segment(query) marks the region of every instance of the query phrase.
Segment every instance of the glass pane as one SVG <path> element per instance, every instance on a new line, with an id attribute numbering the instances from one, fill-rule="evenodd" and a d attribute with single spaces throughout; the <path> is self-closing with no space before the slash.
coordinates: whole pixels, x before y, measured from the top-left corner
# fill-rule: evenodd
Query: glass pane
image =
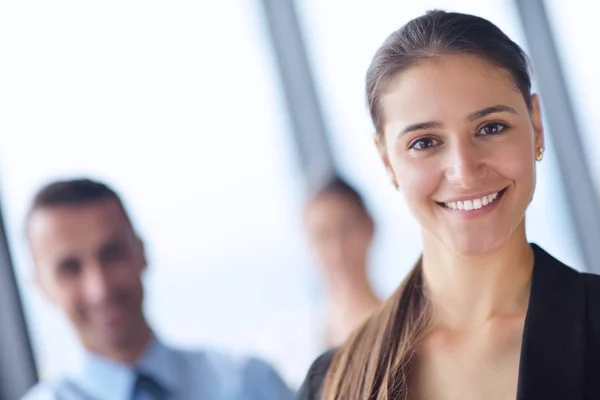
<path id="1" fill-rule="evenodd" d="M 443 9 L 474 14 L 487 18 L 496 24 L 518 43 L 524 45 L 524 38 L 513 2 L 506 0 L 482 1 L 440 1 L 402 2 L 387 0 L 357 2 L 304 0 L 297 2 L 317 82 L 331 130 L 333 147 L 343 168 L 365 194 L 377 218 L 379 235 L 372 261 L 372 278 L 381 294 L 387 294 L 396 287 L 421 251 L 419 227 L 403 204 L 402 195 L 395 192 L 389 182 L 372 142 L 372 127 L 364 101 L 364 79 L 367 68 L 376 50 L 390 33 L 411 19 L 431 9 Z M 535 198 L 528 211 L 528 239 L 545 247 L 562 260 L 577 268 L 583 267 L 568 214 L 551 142 L 551 133 L 547 133 L 547 155 L 538 168 L 538 185 Z"/>
<path id="2" fill-rule="evenodd" d="M 7 224 L 42 377 L 50 377 L 73 365 L 79 357 L 75 336 L 60 313 L 48 305 L 31 281 L 32 267 L 23 232 L 24 213 L 35 191 L 48 180 L 88 175 L 109 182 L 121 193 L 144 240 L 152 263 L 147 274 L 147 310 L 157 331 L 170 343 L 191 347 L 214 345 L 222 349 L 261 355 L 280 367 L 292 384 L 300 381 L 312 356 L 305 351 L 312 343 L 311 273 L 305 256 L 298 220 L 302 183 L 288 136 L 286 113 L 280 98 L 270 46 L 255 2 L 230 0 L 214 2 L 189 1 L 169 3 L 105 1 L 99 3 L 59 2 L 14 2 L 4 5 L 0 21 L 0 93 L 0 152 L 2 188 Z"/>
<path id="3" fill-rule="evenodd" d="M 594 56 L 597 42 L 597 14 L 585 11 L 589 9 L 590 3 L 583 0 L 564 1 L 552 0 L 546 0 L 546 7 L 553 31 L 553 35 L 561 56 L 561 63 L 570 92 L 575 112 L 578 118 L 580 131 L 582 135 L 582 144 L 587 156 L 587 161 L 598 189 L 600 189 L 600 159 L 597 155 L 597 150 L 600 143 L 600 131 L 597 127 L 597 111 L 600 104 L 600 79 L 598 79 L 598 70 L 600 70 L 600 59 Z"/>

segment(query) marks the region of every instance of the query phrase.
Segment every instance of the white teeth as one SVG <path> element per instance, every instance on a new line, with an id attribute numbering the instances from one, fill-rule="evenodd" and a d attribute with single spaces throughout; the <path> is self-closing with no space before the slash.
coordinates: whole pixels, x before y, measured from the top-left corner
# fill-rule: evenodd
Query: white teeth
<path id="1" fill-rule="evenodd" d="M 455 202 L 447 202 L 449 203 L 445 203 L 446 207 L 453 209 L 457 209 L 457 203 Z"/>
<path id="2" fill-rule="evenodd" d="M 465 210 L 467 211 L 476 210 L 486 206 L 492 203 L 497 198 L 499 193 L 497 192 L 492 194 L 475 199 L 469 200 L 450 202 L 445 203 L 446 207 L 455 210 Z"/>

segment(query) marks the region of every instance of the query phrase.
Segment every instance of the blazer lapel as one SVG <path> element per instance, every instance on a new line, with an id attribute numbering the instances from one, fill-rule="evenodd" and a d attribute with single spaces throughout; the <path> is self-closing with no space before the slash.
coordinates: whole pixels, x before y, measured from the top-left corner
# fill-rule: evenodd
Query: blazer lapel
<path id="1" fill-rule="evenodd" d="M 535 257 L 530 300 L 524 327 L 517 392 L 517 400 L 558 399 L 582 399 L 584 395 L 585 363 L 585 305 L 584 282 L 579 273 L 561 263 L 536 245 L 532 245 Z"/>

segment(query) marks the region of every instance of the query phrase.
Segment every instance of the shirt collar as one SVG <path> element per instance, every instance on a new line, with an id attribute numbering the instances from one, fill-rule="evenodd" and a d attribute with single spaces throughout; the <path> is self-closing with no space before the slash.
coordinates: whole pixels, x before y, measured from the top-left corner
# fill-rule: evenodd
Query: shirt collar
<path id="1" fill-rule="evenodd" d="M 174 394 L 180 386 L 176 354 L 154 337 L 144 352 L 133 365 L 114 362 L 91 352 L 85 352 L 80 370 L 74 377 L 75 383 L 94 398 L 112 400 L 129 400 L 132 392 L 136 377 L 135 372 L 141 372 L 156 380 L 165 390 Z"/>

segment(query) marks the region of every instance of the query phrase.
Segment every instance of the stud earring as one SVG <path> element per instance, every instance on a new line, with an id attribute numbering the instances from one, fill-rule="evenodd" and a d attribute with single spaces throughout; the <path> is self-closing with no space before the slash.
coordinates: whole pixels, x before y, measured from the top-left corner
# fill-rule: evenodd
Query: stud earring
<path id="1" fill-rule="evenodd" d="M 540 148 L 539 151 L 539 153 L 537 157 L 536 158 L 537 162 L 542 161 L 542 160 L 544 156 L 544 148 Z"/>

